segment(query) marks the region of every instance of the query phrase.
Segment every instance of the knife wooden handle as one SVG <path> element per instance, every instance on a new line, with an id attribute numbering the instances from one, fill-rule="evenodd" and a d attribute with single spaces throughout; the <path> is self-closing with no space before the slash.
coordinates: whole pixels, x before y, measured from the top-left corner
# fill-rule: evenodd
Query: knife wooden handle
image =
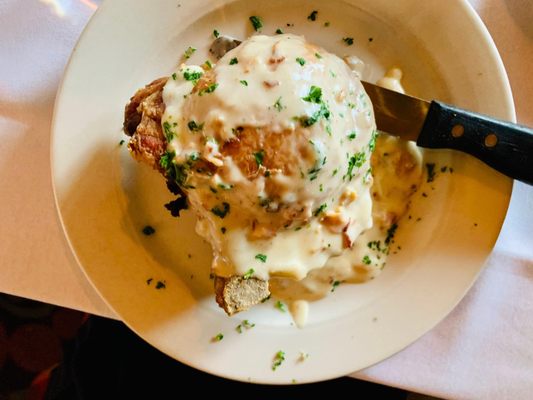
<path id="1" fill-rule="evenodd" d="M 432 100 L 425 122 L 416 143 L 421 147 L 458 150 L 472 155 L 498 171 L 514 179 L 533 185 L 533 129 L 468 111 L 436 101 Z"/>

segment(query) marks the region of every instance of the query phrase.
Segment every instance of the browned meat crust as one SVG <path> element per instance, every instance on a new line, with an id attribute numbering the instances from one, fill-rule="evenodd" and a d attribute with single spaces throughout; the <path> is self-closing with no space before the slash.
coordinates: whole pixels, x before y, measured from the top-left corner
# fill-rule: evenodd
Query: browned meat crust
<path id="1" fill-rule="evenodd" d="M 125 108 L 123 128 L 125 133 L 131 137 L 129 144 L 129 148 L 132 154 L 137 160 L 145 163 L 162 172 L 163 172 L 158 162 L 165 151 L 167 143 L 161 125 L 161 118 L 165 110 L 165 106 L 162 96 L 162 89 L 169 78 L 159 78 L 137 91 Z"/>
<path id="2" fill-rule="evenodd" d="M 133 156 L 139 161 L 148 164 L 165 176 L 165 171 L 160 167 L 159 160 L 166 150 L 167 142 L 161 126 L 161 120 L 165 107 L 162 96 L 163 87 L 169 78 L 161 78 L 154 81 L 137 91 L 125 108 L 123 129 L 126 134 L 131 137 L 128 146 Z M 254 278 L 246 279 L 240 276 L 232 276 L 228 278 L 220 277 L 215 277 L 215 293 L 217 303 L 230 315 L 247 309 L 260 302 L 270 295 L 268 282 Z M 167 182 L 170 190 L 176 194 L 184 195 L 174 182 Z"/>

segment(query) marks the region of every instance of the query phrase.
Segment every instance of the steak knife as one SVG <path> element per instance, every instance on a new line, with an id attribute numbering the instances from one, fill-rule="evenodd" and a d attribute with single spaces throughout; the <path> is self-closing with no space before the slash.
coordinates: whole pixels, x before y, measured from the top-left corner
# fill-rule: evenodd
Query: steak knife
<path id="1" fill-rule="evenodd" d="M 403 94 L 363 81 L 363 85 L 372 102 L 378 129 L 387 133 L 409 140 L 415 141 L 418 146 L 428 148 L 458 150 L 473 156 L 498 171 L 514 179 L 533 185 L 533 129 L 466 110 L 434 100 L 431 102 Z"/>

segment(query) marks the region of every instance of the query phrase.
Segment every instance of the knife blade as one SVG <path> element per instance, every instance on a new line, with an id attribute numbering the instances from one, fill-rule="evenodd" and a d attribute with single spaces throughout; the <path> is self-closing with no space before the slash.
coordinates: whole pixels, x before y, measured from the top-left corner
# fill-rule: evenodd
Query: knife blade
<path id="1" fill-rule="evenodd" d="M 378 129 L 401 138 L 415 141 L 419 147 L 458 150 L 469 154 L 479 159 L 491 167 L 512 178 L 517 179 L 529 184 L 533 184 L 533 129 L 466 110 L 434 100 L 431 102 L 403 94 L 363 81 L 363 85 L 372 102 Z"/>

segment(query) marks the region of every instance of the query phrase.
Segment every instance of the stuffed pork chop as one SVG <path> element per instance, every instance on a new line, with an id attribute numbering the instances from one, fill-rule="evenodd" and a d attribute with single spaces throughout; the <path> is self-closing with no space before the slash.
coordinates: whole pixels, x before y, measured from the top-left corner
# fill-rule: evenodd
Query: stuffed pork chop
<path id="1" fill-rule="evenodd" d="M 126 107 L 124 129 L 131 137 L 129 147 L 134 157 L 152 166 L 164 175 L 173 191 L 192 208 L 197 217 L 197 231 L 213 248 L 212 272 L 215 276 L 215 291 L 218 304 L 230 315 L 248 308 L 269 296 L 269 278 L 304 279 L 310 271 L 323 268 L 329 260 L 350 248 L 361 233 L 372 226 L 372 213 L 370 157 L 375 145 L 376 132 L 372 106 L 357 76 L 342 59 L 306 42 L 302 37 L 287 34 L 273 37 L 257 35 L 247 40 L 221 58 L 213 68 L 183 65 L 169 77 L 156 80 L 137 92 Z"/>

